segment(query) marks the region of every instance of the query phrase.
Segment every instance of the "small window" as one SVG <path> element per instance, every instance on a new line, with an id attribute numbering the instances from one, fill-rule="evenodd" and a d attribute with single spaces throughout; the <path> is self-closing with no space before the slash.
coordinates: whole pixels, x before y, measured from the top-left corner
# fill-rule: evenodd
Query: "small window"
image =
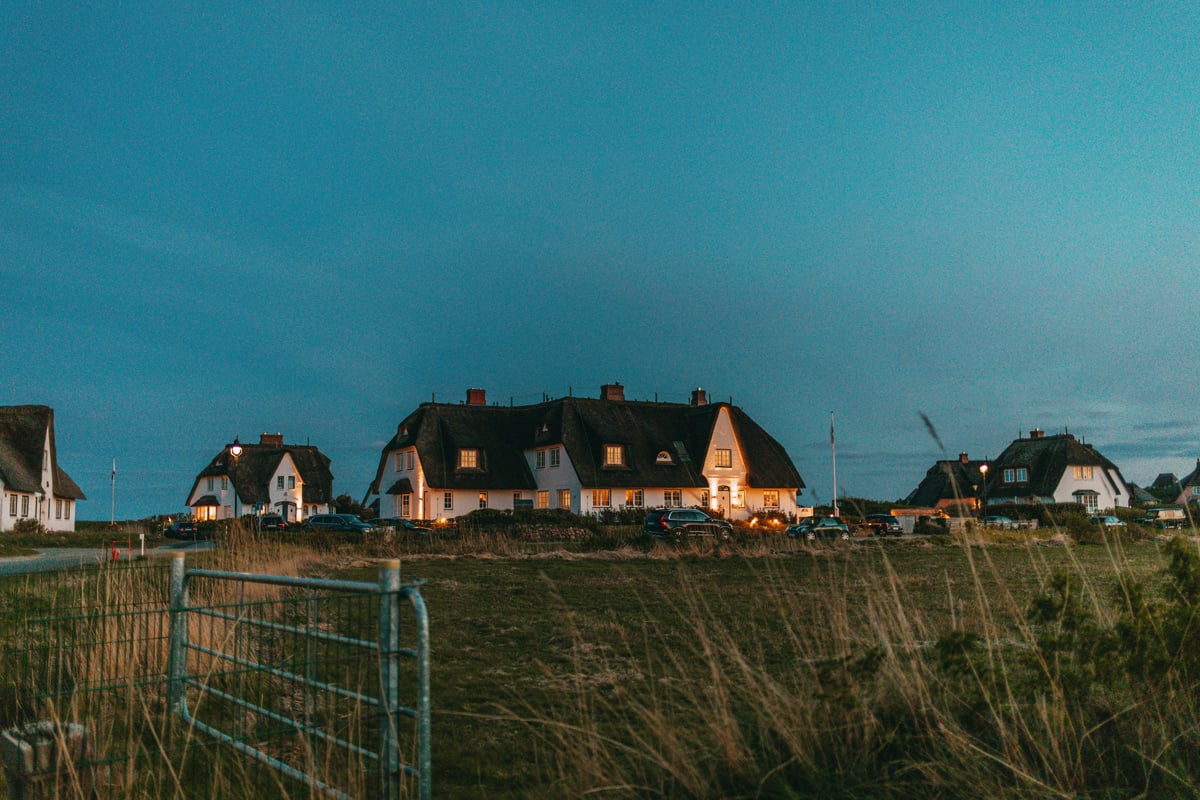
<path id="1" fill-rule="evenodd" d="M 673 463 L 672 457 L 668 451 L 662 450 L 656 455 L 656 464 L 669 464 Z"/>
<path id="2" fill-rule="evenodd" d="M 66 500 L 64 504 L 64 519 L 70 520 L 71 516 L 72 500 Z"/>
<path id="3" fill-rule="evenodd" d="M 55 519 L 62 519 L 62 499 L 55 499 Z"/>
<path id="4" fill-rule="evenodd" d="M 716 448 L 714 456 L 714 466 L 718 468 L 732 468 L 732 450 L 727 448 Z"/>
<path id="5" fill-rule="evenodd" d="M 571 506 L 571 493 L 569 489 L 560 489 L 558 495 L 558 500 L 559 508 L 569 510 Z"/>
<path id="6" fill-rule="evenodd" d="M 677 489 L 675 490 L 668 490 L 664 491 L 664 506 L 670 508 L 682 507 L 682 491 Z"/>
<path id="7" fill-rule="evenodd" d="M 480 451 L 476 448 L 461 448 L 459 452 L 458 468 L 463 469 L 478 469 L 480 466 Z"/>
<path id="8" fill-rule="evenodd" d="M 602 508 L 607 508 L 611 506 L 611 489 L 593 489 L 593 507 Z"/>
<path id="9" fill-rule="evenodd" d="M 549 452 L 550 458 L 550 467 L 554 468 L 560 466 L 560 452 L 559 448 L 551 448 Z"/>
<path id="10" fill-rule="evenodd" d="M 625 449 L 624 445 L 616 444 L 605 445 L 605 455 L 604 466 L 625 466 Z"/>
<path id="11" fill-rule="evenodd" d="M 488 494 L 485 490 L 479 493 L 478 500 L 478 508 L 484 509 L 488 508 Z"/>
<path id="12" fill-rule="evenodd" d="M 401 495 L 401 516 L 408 519 L 411 515 L 411 505 L 412 495 L 407 493 Z"/>
<path id="13" fill-rule="evenodd" d="M 18 497 L 15 493 L 9 496 L 10 501 L 10 505 L 9 514 L 12 518 L 17 516 L 18 502 Z"/>
<path id="14" fill-rule="evenodd" d="M 539 490 L 537 493 L 537 509 L 549 509 L 550 505 L 550 494 L 549 490 Z"/>
<path id="15" fill-rule="evenodd" d="M 21 509 L 21 516 L 26 518 L 29 514 L 29 496 L 22 496 Z"/>
<path id="16" fill-rule="evenodd" d="M 546 452 L 543 448 L 536 451 L 535 458 L 535 465 L 537 469 L 543 469 L 546 465 Z"/>
<path id="17" fill-rule="evenodd" d="M 1193 486 L 1191 490 L 1192 495 L 1200 495 L 1200 486 Z"/>
<path id="18" fill-rule="evenodd" d="M 404 471 L 404 453 L 396 453 L 394 461 L 396 462 L 394 467 L 395 471 Z"/>
<path id="19" fill-rule="evenodd" d="M 702 507 L 709 508 L 709 494 L 708 490 L 702 490 L 700 498 L 700 504 Z"/>
<path id="20" fill-rule="evenodd" d="M 625 495 L 625 504 L 627 507 L 640 508 L 644 506 L 644 493 L 642 489 L 627 489 Z"/>
<path id="21" fill-rule="evenodd" d="M 773 509 L 779 508 L 779 495 L 778 491 L 768 490 L 763 492 L 763 502 L 764 508 Z"/>
<path id="22" fill-rule="evenodd" d="M 1015 482 L 1015 469 L 1007 468 L 1003 470 L 1003 483 L 1011 483 Z"/>
<path id="23" fill-rule="evenodd" d="M 443 497 L 443 509 L 448 511 L 453 510 L 453 492 L 444 492 Z"/>
<path id="24" fill-rule="evenodd" d="M 284 476 L 280 475 L 281 476 L 277 476 L 277 489 L 281 490 L 284 489 Z"/>
<path id="25" fill-rule="evenodd" d="M 407 469 L 411 471 L 415 468 L 415 451 L 409 451 L 407 454 Z"/>
<path id="26" fill-rule="evenodd" d="M 296 479 L 294 475 L 289 475 L 287 479 L 288 483 L 288 489 L 294 489 L 296 485 Z"/>
<path id="27" fill-rule="evenodd" d="M 221 486 L 222 490 L 228 489 L 228 478 L 224 475 L 221 480 Z"/>
<path id="28" fill-rule="evenodd" d="M 1016 482 L 1024 482 L 1028 481 L 1028 472 L 1027 468 L 1016 468 Z"/>
<path id="29" fill-rule="evenodd" d="M 1075 480 L 1093 480 L 1093 466 L 1073 466 L 1073 475 Z"/>
<path id="30" fill-rule="evenodd" d="M 513 492 L 513 508 L 515 509 L 519 507 L 523 498 L 523 494 L 520 492 Z"/>

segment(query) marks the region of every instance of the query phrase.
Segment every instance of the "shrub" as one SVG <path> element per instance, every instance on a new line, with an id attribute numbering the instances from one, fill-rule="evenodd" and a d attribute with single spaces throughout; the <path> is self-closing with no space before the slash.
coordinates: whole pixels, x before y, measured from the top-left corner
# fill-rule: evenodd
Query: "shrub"
<path id="1" fill-rule="evenodd" d="M 14 533 L 25 535 L 42 535 L 50 532 L 36 519 L 22 519 L 14 524 L 13 529 Z"/>

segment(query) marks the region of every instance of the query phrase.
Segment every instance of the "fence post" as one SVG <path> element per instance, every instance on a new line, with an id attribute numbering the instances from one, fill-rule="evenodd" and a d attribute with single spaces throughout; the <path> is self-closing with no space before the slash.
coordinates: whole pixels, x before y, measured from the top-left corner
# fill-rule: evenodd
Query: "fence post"
<path id="1" fill-rule="evenodd" d="M 429 800 L 432 796 L 431 719 L 430 656 L 430 636 L 427 610 L 422 596 L 414 588 L 409 598 L 417 617 L 418 636 L 417 659 L 418 681 L 418 703 L 417 707 L 418 737 L 419 796 L 421 800 Z"/>
<path id="2" fill-rule="evenodd" d="M 379 645 L 381 662 L 380 689 L 381 710 L 380 731 L 380 800 L 398 800 L 401 792 L 401 763 L 398 732 L 398 718 L 400 709 L 399 686 L 400 628 L 399 602 L 400 596 L 400 560 L 394 559 L 383 562 L 379 575 L 380 599 Z"/>
<path id="3" fill-rule="evenodd" d="M 187 595 L 185 581 L 185 554 L 177 553 L 172 556 L 170 574 L 169 649 L 168 670 L 168 710 L 170 714 L 183 716 L 186 712 L 186 652 L 185 647 L 187 639 Z"/>

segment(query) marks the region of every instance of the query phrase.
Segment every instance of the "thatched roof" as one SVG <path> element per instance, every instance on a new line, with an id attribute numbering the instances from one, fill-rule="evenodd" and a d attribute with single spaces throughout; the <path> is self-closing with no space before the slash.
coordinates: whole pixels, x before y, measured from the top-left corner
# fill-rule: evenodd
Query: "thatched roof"
<path id="1" fill-rule="evenodd" d="M 41 482 L 43 451 L 48 437 L 50 462 L 53 473 L 53 493 L 55 497 L 79 500 L 86 499 L 81 489 L 57 463 L 53 410 L 47 406 L 35 405 L 0 406 L 0 475 L 6 487 L 16 492 L 31 493 L 42 491 Z"/>

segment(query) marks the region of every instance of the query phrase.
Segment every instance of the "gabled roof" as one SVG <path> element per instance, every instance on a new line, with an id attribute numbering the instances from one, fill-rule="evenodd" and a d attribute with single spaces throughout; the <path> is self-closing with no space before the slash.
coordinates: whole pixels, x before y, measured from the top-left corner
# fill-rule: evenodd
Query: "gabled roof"
<path id="1" fill-rule="evenodd" d="M 466 404 L 424 403 L 401 422 L 393 439 L 385 446 L 370 493 L 377 493 L 388 452 L 415 446 L 429 487 L 435 489 L 534 489 L 538 485 L 525 456 L 527 450 L 561 443 L 583 486 L 626 487 L 706 487 L 701 471 L 716 420 L 722 408 L 728 411 L 747 463 L 747 486 L 801 489 L 805 484 L 782 446 L 738 407 L 722 403 L 700 405 L 567 397 L 528 406 L 491 406 Z M 458 470 L 458 453 L 461 448 L 479 448 L 485 463 L 477 470 Z M 617 468 L 604 465 L 606 444 L 625 447 L 625 464 Z"/>
<path id="2" fill-rule="evenodd" d="M 330 468 L 331 461 L 312 445 L 241 444 L 242 452 L 235 462 L 230 451 L 233 444 L 225 446 L 199 474 L 188 497 L 193 495 L 202 478 L 229 476 L 241 503 L 249 505 L 267 503 L 270 499 L 270 481 L 284 456 L 290 456 L 303 482 L 303 503 L 333 503 L 333 478 Z"/>
<path id="3" fill-rule="evenodd" d="M 54 493 L 56 497 L 81 500 L 86 499 L 78 485 L 58 466 L 55 441 L 53 412 L 50 407 L 38 405 L 0 406 L 0 474 L 6 487 L 17 492 L 34 493 L 42 491 L 41 482 L 43 451 L 48 435 L 50 461 L 54 476 Z"/>
<path id="4" fill-rule="evenodd" d="M 992 464 L 988 482 L 988 493 L 993 496 L 1052 497 L 1069 465 L 1100 467 L 1105 480 L 1112 484 L 1110 470 L 1120 477 L 1119 468 L 1090 445 L 1079 442 L 1072 434 L 1044 435 L 1039 433 L 1029 438 L 1020 438 L 1012 442 Z M 1003 469 L 1022 467 L 1028 468 L 1028 480 L 1020 483 L 1003 483 Z M 1116 494 L 1124 494 L 1124 488 L 1112 486 Z"/>
<path id="5" fill-rule="evenodd" d="M 1195 469 L 1190 473 L 1176 483 L 1176 485 L 1181 492 L 1184 487 L 1200 485 L 1200 458 L 1198 458 Z"/>
<path id="6" fill-rule="evenodd" d="M 905 500 L 906 504 L 921 507 L 936 507 L 941 501 L 968 501 L 975 498 L 984 481 L 980 469 L 985 462 L 981 460 L 970 460 L 964 461 L 960 458 L 952 460 L 939 460 L 928 470 L 921 482 Z"/>

